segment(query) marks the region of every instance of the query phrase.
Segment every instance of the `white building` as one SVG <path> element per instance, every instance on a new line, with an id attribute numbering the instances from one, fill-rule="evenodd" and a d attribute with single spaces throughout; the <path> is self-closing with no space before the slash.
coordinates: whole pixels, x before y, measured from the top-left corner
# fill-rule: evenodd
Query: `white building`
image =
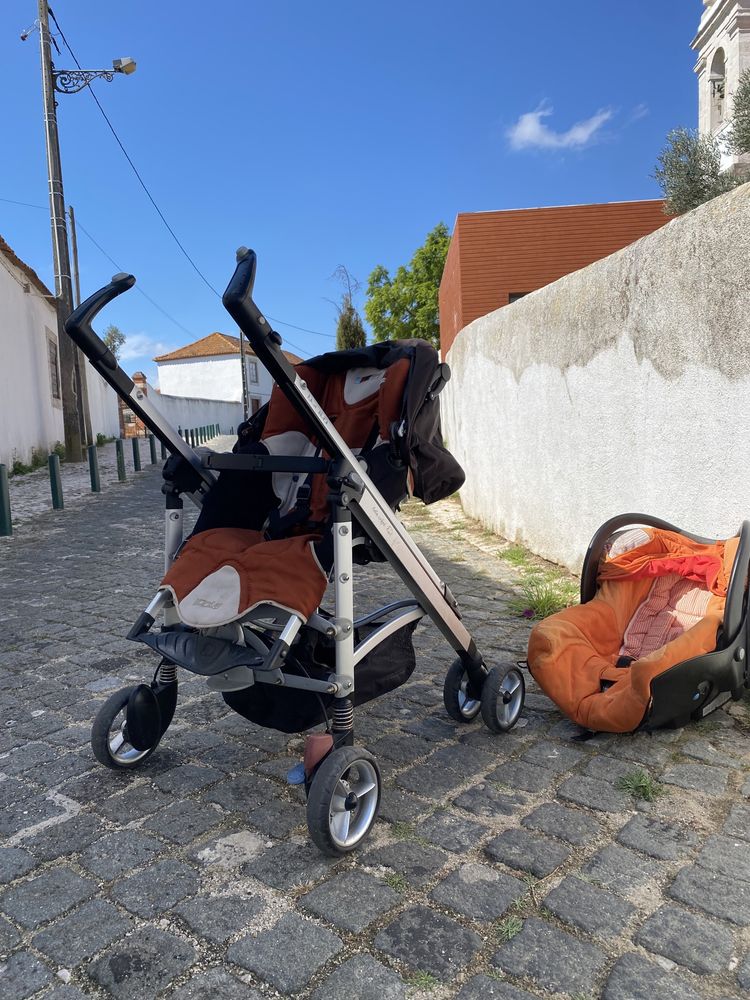
<path id="1" fill-rule="evenodd" d="M 167 396 L 242 402 L 242 379 L 239 339 L 231 335 L 215 332 L 193 343 L 167 354 L 154 358 L 158 368 L 159 391 Z M 245 346 L 246 372 L 250 414 L 256 412 L 270 397 L 274 381 L 250 348 Z M 283 353 L 293 365 L 302 360 L 287 351 Z"/>
<path id="2" fill-rule="evenodd" d="M 11 468 L 15 460 L 29 465 L 34 450 L 49 453 L 56 443 L 64 441 L 57 320 L 55 298 L 31 267 L 18 258 L 6 242 L 0 236 L 0 462 Z M 93 434 L 118 435 L 119 427 L 116 395 L 89 365 L 85 365 Z"/>
<path id="3" fill-rule="evenodd" d="M 699 103 L 699 131 L 704 134 L 715 134 L 722 146 L 722 169 L 728 169 L 740 164 L 750 164 L 750 155 L 739 156 L 728 153 L 724 141 L 728 128 L 732 107 L 732 99 L 743 71 L 750 69 L 750 0 L 703 0 L 704 9 L 697 34 L 691 45 L 698 55 L 695 70 L 698 77 Z"/>

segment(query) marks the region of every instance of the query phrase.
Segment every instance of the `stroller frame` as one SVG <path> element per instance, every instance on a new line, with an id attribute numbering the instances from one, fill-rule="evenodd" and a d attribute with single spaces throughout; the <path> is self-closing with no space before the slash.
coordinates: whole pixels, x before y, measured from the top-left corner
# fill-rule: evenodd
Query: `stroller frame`
<path id="1" fill-rule="evenodd" d="M 261 605 L 231 625 L 205 630 L 187 629 L 181 624 L 170 593 L 161 588 L 131 628 L 127 638 L 146 643 L 163 657 L 152 684 L 116 692 L 101 709 L 92 729 L 92 748 L 102 764 L 116 768 L 137 766 L 152 753 L 172 720 L 177 700 L 176 666 L 206 676 L 209 688 L 223 692 L 238 691 L 261 682 L 333 696 L 332 725 L 322 744 L 306 753 L 304 783 L 308 798 L 308 825 L 314 841 L 327 853 L 338 854 L 354 849 L 371 829 L 380 803 L 380 774 L 374 759 L 366 750 L 354 748 L 354 694 L 357 664 L 397 631 L 428 615 L 458 656 L 444 680 L 444 704 L 452 719 L 470 723 L 480 712 L 491 731 L 505 732 L 515 724 L 523 706 L 525 687 L 522 674 L 513 663 L 488 669 L 460 615 L 456 600 L 419 549 L 305 383 L 281 351 L 281 340 L 251 298 L 257 262 L 253 250 L 239 249 L 236 268 L 222 301 L 281 391 L 309 425 L 329 458 L 235 454 L 199 455 L 177 434 L 145 395 L 122 370 L 90 324 L 102 308 L 136 283 L 132 275 L 120 274 L 78 307 L 66 322 L 65 329 L 100 374 L 172 454 L 182 457 L 189 474 L 165 482 L 165 571 L 171 565 L 183 541 L 183 492 L 199 507 L 221 471 L 310 472 L 327 474 L 332 509 L 334 617 L 314 613 L 306 620 L 275 605 Z M 353 561 L 357 524 L 387 560 L 414 598 L 393 603 L 354 619 Z M 302 628 L 312 629 L 335 641 L 335 671 L 323 680 L 284 672 L 284 664 Z M 357 627 L 379 624 L 355 646 Z M 161 631 L 151 631 L 159 612 L 164 622 Z M 275 636 L 269 646 L 258 633 Z"/>

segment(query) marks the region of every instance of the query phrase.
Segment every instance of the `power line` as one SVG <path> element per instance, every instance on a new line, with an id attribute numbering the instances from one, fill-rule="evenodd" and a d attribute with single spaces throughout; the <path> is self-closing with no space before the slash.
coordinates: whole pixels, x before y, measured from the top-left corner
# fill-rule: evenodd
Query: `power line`
<path id="1" fill-rule="evenodd" d="M 220 294 L 200 270 L 179 239 L 154 199 L 109 118 L 103 108 L 90 84 L 86 88 L 91 95 L 123 154 L 152 205 L 182 253 L 205 284 L 217 297 L 221 298 Z M 335 339 L 334 335 L 328 334 L 294 325 L 268 315 L 272 322 L 303 332 L 328 339 Z M 83 70 L 81 65 L 72 49 L 51 8 L 47 8 L 66 47 L 79 70 Z M 302 350 L 294 345 L 296 350 Z"/>

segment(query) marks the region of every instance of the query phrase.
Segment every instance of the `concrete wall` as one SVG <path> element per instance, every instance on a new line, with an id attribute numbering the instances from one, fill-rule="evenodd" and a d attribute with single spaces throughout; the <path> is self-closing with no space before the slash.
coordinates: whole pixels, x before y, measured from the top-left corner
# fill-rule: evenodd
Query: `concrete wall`
<path id="1" fill-rule="evenodd" d="M 82 359 L 86 374 L 93 439 L 100 433 L 108 437 L 120 437 L 118 409 L 118 398 L 114 392 L 90 365 Z"/>
<path id="2" fill-rule="evenodd" d="M 25 463 L 29 462 L 33 448 L 49 449 L 64 438 L 61 400 L 52 398 L 48 338 L 57 346 L 57 320 L 55 308 L 19 268 L 3 255 L 0 268 L 0 462 L 10 467 L 16 458 Z"/>
<path id="3" fill-rule="evenodd" d="M 157 392 L 149 385 L 147 391 L 149 400 L 166 418 L 175 429 L 187 429 L 218 424 L 222 433 L 226 434 L 236 430 L 243 418 L 242 406 L 240 402 L 232 402 L 172 396 Z"/>
<path id="4" fill-rule="evenodd" d="M 468 474 L 461 496 L 466 512 L 510 539 L 520 541 L 538 553 L 577 571 L 592 533 L 609 517 L 625 511 L 645 511 L 702 534 L 720 536 L 735 532 L 743 518 L 750 518 L 750 183 L 683 216 L 636 243 L 469 325 L 459 334 L 447 358 L 454 374 L 441 397 L 446 441 Z"/>
<path id="5" fill-rule="evenodd" d="M 158 363 L 160 391 L 168 395 L 242 402 L 241 368 L 239 355 L 190 358 Z M 256 359 L 247 359 L 248 363 L 248 396 L 258 398 L 261 405 L 269 399 L 273 383 L 270 374 Z M 250 365 L 251 360 L 256 361 L 254 366 Z"/>

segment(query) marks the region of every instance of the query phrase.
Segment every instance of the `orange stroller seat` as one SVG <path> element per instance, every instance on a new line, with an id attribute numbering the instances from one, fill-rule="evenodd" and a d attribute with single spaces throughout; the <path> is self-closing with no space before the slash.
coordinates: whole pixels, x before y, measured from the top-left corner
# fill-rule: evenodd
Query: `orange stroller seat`
<path id="1" fill-rule="evenodd" d="M 592 731 L 624 732 L 702 717 L 730 696 L 739 697 L 747 682 L 747 643 L 746 596 L 750 540 L 750 522 L 744 522 L 740 535 L 724 540 L 702 539 L 652 517 L 631 514 L 612 519 L 594 536 L 583 566 L 581 604 L 564 610 L 540 622 L 531 632 L 528 650 L 529 669 L 541 687 L 571 720 Z M 616 533 L 618 527 L 635 524 L 646 526 Z"/>

